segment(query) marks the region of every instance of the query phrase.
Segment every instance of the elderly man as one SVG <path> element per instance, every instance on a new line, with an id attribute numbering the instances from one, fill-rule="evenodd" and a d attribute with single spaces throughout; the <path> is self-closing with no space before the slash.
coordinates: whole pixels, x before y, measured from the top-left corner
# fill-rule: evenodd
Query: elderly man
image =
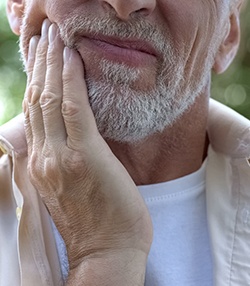
<path id="1" fill-rule="evenodd" d="M 20 45 L 28 80 L 23 103 L 23 114 L 1 127 L 0 198 L 0 285 L 34 285 L 143 286 L 205 286 L 248 285 L 250 270 L 250 215 L 250 144 L 249 121 L 226 107 L 209 100 L 211 72 L 221 73 L 229 66 L 237 51 L 239 43 L 239 12 L 241 3 L 237 0 L 191 1 L 169 0 L 7 0 L 7 13 L 12 30 L 20 36 Z"/>

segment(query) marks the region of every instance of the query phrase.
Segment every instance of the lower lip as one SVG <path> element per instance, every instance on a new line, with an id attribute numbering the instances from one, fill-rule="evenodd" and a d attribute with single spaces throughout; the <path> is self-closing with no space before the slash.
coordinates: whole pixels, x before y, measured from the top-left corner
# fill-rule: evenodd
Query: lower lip
<path id="1" fill-rule="evenodd" d="M 154 55 L 134 49 L 124 48 L 107 43 L 100 40 L 92 39 L 84 37 L 83 36 L 79 49 L 81 50 L 83 46 L 86 49 L 90 50 L 90 53 L 94 53 L 99 55 L 102 58 L 108 59 L 108 60 L 126 64 L 130 66 L 143 66 L 151 64 L 155 62 L 156 61 L 156 57 Z"/>

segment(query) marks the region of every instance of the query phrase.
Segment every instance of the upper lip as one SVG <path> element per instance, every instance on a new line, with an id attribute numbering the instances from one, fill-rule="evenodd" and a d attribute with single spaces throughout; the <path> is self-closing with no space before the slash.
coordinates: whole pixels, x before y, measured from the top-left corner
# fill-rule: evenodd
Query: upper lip
<path id="1" fill-rule="evenodd" d="M 80 36 L 87 38 L 91 40 L 95 40 L 103 42 L 112 45 L 122 48 L 135 50 L 138 51 L 149 54 L 156 57 L 158 54 L 157 50 L 152 46 L 149 42 L 134 38 L 122 39 L 122 38 L 106 36 L 102 35 L 96 35 L 86 34 Z"/>

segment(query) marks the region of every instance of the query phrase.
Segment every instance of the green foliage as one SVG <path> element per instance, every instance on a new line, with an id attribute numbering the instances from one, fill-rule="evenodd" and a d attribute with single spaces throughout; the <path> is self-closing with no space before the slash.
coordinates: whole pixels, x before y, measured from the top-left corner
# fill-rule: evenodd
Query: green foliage
<path id="1" fill-rule="evenodd" d="M 17 114 L 21 112 L 22 99 L 24 92 L 26 79 L 26 75 L 22 70 L 22 66 L 19 60 L 18 46 L 17 42 L 19 38 L 12 34 L 8 25 L 6 17 L 1 16 L 0 35 L 0 124 L 12 118 Z M 0 6 L 0 14 L 5 16 L 5 8 L 2 2 Z"/>
<path id="2" fill-rule="evenodd" d="M 239 51 L 237 57 L 233 63 L 230 67 L 225 73 L 221 75 L 217 75 L 213 77 L 212 92 L 212 97 L 225 104 L 233 108 L 246 117 L 250 119 L 250 3 L 246 1 L 246 5 L 243 10 L 242 15 L 242 20 L 241 24 L 242 30 L 241 43 Z"/>
<path id="3" fill-rule="evenodd" d="M 5 10 L 4 3 L 0 2 L 1 23 L 0 28 L 0 124 L 8 120 L 13 117 L 21 111 L 22 100 L 25 88 L 26 76 L 22 68 L 21 62 L 19 61 L 18 44 L 17 45 L 18 38 L 12 34 L 8 25 L 5 15 Z M 245 116 L 250 118 L 250 3 L 248 3 L 246 8 L 244 9 L 242 17 L 242 28 L 243 32 L 241 45 L 239 53 L 236 59 L 227 72 L 222 75 L 216 76 L 213 77 L 212 92 L 212 97 L 232 107 Z"/>

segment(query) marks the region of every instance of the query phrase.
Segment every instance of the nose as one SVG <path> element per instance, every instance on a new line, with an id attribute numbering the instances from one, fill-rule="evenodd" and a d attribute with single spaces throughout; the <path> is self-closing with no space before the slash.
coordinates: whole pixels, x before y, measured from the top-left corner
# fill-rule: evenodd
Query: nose
<path id="1" fill-rule="evenodd" d="M 154 10 L 156 5 L 156 0 L 99 0 L 103 3 L 102 4 L 105 9 L 114 10 L 116 14 L 116 16 L 122 20 L 128 20 L 131 15 L 135 14 L 139 14 L 143 16 L 147 16 L 151 14 Z"/>

